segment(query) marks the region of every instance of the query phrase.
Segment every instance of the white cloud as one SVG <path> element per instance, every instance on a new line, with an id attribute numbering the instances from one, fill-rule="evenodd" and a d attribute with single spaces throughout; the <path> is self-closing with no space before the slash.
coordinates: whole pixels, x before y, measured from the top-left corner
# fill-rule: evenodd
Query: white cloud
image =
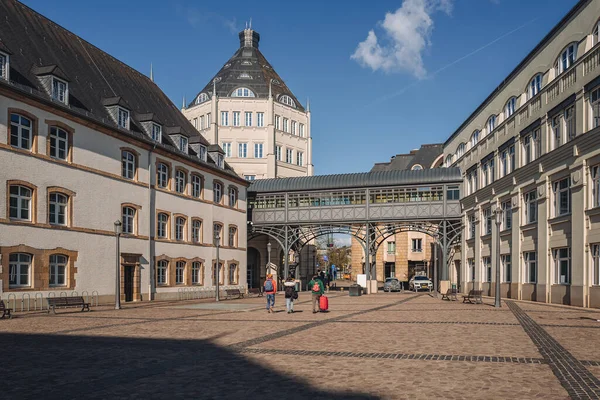
<path id="1" fill-rule="evenodd" d="M 176 8 L 177 14 L 184 17 L 193 28 L 200 27 L 211 22 L 216 22 L 229 30 L 232 34 L 236 34 L 240 30 L 237 25 L 236 17 L 228 18 L 214 12 L 204 12 L 197 8 L 192 6 L 185 6 L 177 3 Z"/>
<path id="2" fill-rule="evenodd" d="M 434 24 L 431 15 L 439 10 L 449 15 L 452 10 L 452 0 L 404 0 L 401 7 L 392 13 L 386 13 L 384 20 L 377 23 L 382 33 L 379 38 L 374 30 L 370 30 L 365 41 L 359 43 L 351 57 L 364 67 L 368 67 L 375 71 L 380 70 L 387 72 L 408 72 L 419 78 L 424 78 L 427 74 L 422 57 L 423 53 L 431 44 L 430 40 Z"/>

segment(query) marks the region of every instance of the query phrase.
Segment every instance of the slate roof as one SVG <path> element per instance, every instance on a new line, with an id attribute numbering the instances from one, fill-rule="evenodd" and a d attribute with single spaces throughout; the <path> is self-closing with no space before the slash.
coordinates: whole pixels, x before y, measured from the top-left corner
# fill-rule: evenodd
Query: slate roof
<path id="1" fill-rule="evenodd" d="M 302 177 L 265 179 L 253 181 L 248 189 L 248 193 L 268 193 L 302 191 L 330 190 L 335 189 L 352 189 L 368 187 L 402 186 L 407 185 L 423 185 L 450 183 L 461 184 L 462 176 L 459 168 L 434 168 L 436 169 L 412 170 L 398 170 L 345 174 Z"/>
<path id="2" fill-rule="evenodd" d="M 443 144 L 424 144 L 419 149 L 411 151 L 409 154 L 399 154 L 391 158 L 390 162 L 384 163 L 376 163 L 370 172 L 382 171 L 401 170 L 411 169 L 414 165 L 419 164 L 425 169 L 431 168 L 433 164 L 443 152 Z"/>
<path id="3" fill-rule="evenodd" d="M 0 5 L 0 49 L 10 49 L 10 83 L 0 79 L 0 85 L 6 86 L 83 118 L 99 123 L 123 134 L 153 144 L 135 116 L 148 117 L 163 124 L 163 141 L 159 146 L 182 157 L 188 158 L 197 163 L 241 179 L 228 165 L 225 171 L 216 167 L 210 158 L 207 163 L 178 150 L 167 135 L 171 131 L 178 131 L 194 139 L 189 142 L 208 144 L 159 87 L 149 78 L 55 23 L 16 0 L 1 0 Z M 52 100 L 42 85 L 39 76 L 48 73 L 57 75 L 69 82 L 69 94 L 68 105 Z M 131 127 L 130 131 L 119 128 L 110 116 L 106 106 L 120 104 L 130 109 Z"/>
<path id="4" fill-rule="evenodd" d="M 194 98 L 188 105 L 188 107 L 194 106 L 197 97 L 202 93 L 206 93 L 211 98 L 213 93 L 213 82 L 216 78 L 216 92 L 218 97 L 229 97 L 236 88 L 245 87 L 252 90 L 258 98 L 268 98 L 269 92 L 269 82 L 272 82 L 271 89 L 273 97 L 277 101 L 281 95 L 288 95 L 294 100 L 297 110 L 306 111 L 302 105 L 287 86 L 283 80 L 277 73 L 258 48 L 259 46 L 260 35 L 251 29 L 247 29 L 239 33 L 240 43 L 240 47 L 218 72 Z M 244 37 L 251 34 L 253 38 L 252 45 L 245 44 Z M 240 78 L 241 73 L 247 73 L 252 79 Z"/>

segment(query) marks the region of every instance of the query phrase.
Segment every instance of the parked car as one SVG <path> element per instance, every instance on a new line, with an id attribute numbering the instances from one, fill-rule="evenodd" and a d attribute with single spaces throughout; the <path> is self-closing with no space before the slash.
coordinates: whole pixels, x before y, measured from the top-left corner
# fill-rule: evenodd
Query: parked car
<path id="1" fill-rule="evenodd" d="M 383 290 L 385 292 L 402 291 L 402 283 L 396 278 L 395 278 L 390 277 L 385 279 Z"/>
<path id="2" fill-rule="evenodd" d="M 417 291 L 423 289 L 429 290 L 433 288 L 433 283 L 428 277 L 424 276 L 415 276 L 409 280 L 409 289 L 411 290 L 415 290 Z"/>

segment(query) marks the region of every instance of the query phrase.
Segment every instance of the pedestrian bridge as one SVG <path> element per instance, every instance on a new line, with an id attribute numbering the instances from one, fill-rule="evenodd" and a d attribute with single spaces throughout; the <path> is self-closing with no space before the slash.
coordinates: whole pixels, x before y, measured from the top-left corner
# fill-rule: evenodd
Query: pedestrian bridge
<path id="1" fill-rule="evenodd" d="M 461 219 L 460 191 L 462 180 L 459 168 L 435 168 L 437 169 L 384 171 L 350 174 L 256 180 L 248 187 L 248 199 L 249 239 L 254 235 L 265 234 L 277 240 L 287 254 L 290 250 L 296 251 L 315 238 L 323 235 L 341 233 L 353 235 L 362 245 L 367 259 L 376 253 L 378 247 L 388 237 L 402 231 L 419 231 L 431 235 L 442 248 L 443 265 L 441 279 L 446 281 L 448 257 L 453 246 L 459 243 L 462 228 Z M 284 271 L 287 277 L 288 269 L 287 264 Z M 371 270 L 367 269 L 366 273 L 370 276 Z"/>

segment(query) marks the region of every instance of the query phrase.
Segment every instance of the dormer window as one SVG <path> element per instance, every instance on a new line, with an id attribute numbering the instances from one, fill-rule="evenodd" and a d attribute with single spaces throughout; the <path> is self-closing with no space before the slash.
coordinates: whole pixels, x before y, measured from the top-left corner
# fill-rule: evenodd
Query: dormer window
<path id="1" fill-rule="evenodd" d="M 251 75 L 245 72 L 241 73 L 238 77 L 238 79 L 253 79 Z"/>
<path id="2" fill-rule="evenodd" d="M 151 132 L 152 138 L 154 141 L 161 142 L 162 134 L 162 128 L 161 126 L 156 124 L 152 124 Z"/>
<path id="3" fill-rule="evenodd" d="M 129 129 L 130 123 L 129 111 L 123 108 L 119 107 L 118 110 L 118 119 L 117 117 L 118 126 L 124 129 Z"/>
<path id="4" fill-rule="evenodd" d="M 239 88 L 235 90 L 234 91 L 231 95 L 231 97 L 255 97 L 255 95 L 253 91 L 247 88 Z"/>
<path id="5" fill-rule="evenodd" d="M 9 67 L 9 56 L 3 53 L 0 53 L 0 79 L 8 80 L 9 78 L 9 73 L 8 75 Z"/>
<path id="6" fill-rule="evenodd" d="M 252 65 L 252 62 L 250 61 L 245 60 L 241 62 L 241 65 Z"/>
<path id="7" fill-rule="evenodd" d="M 207 161 L 207 150 L 206 146 L 201 145 L 199 151 L 199 155 L 198 153 L 199 158 L 203 161 Z"/>
<path id="8" fill-rule="evenodd" d="M 296 108 L 296 104 L 295 103 L 291 97 L 287 95 L 282 95 L 279 97 L 279 101 L 284 104 L 294 108 Z"/>
<path id="9" fill-rule="evenodd" d="M 68 94 L 68 87 L 66 82 L 59 79 L 53 76 L 52 81 L 52 98 L 62 103 L 67 104 Z"/>
<path id="10" fill-rule="evenodd" d="M 197 98 L 196 100 L 196 104 L 200 104 L 205 102 L 209 100 L 209 98 L 207 94 L 205 93 L 201 93 Z"/>
<path id="11" fill-rule="evenodd" d="M 184 152 L 187 153 L 188 143 L 188 138 L 183 136 L 180 136 L 179 141 L 179 149 Z"/>
<path id="12" fill-rule="evenodd" d="M 219 168 L 223 168 L 224 166 L 224 158 L 222 154 L 219 154 L 217 157 L 217 165 Z"/>

